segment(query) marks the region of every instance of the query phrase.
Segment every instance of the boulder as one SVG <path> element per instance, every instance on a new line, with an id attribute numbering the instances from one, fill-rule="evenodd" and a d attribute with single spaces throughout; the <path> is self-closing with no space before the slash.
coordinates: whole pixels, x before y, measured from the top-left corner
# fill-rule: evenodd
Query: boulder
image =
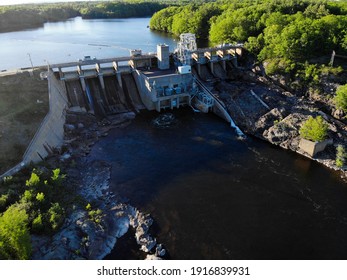
<path id="1" fill-rule="evenodd" d="M 342 120 L 345 116 L 345 115 L 344 111 L 340 109 L 337 109 L 333 111 L 333 117 L 337 119 Z"/>

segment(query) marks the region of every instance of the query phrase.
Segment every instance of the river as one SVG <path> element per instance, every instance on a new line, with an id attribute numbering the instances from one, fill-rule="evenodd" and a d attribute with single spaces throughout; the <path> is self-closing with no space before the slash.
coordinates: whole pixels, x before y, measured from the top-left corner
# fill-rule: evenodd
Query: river
<path id="1" fill-rule="evenodd" d="M 112 190 L 120 196 L 130 200 L 131 204 L 150 214 L 155 220 L 153 231 L 159 242 L 164 244 L 171 259 L 347 259 L 347 242 L 345 237 L 347 230 L 347 184 L 340 179 L 339 174 L 303 157 L 249 137 L 245 140 L 238 140 L 237 135 L 227 123 L 213 115 L 205 115 L 182 109 L 173 112 L 179 122 L 176 126 L 166 129 L 155 128 L 151 123 L 158 113 L 142 112 L 129 127 L 112 131 L 109 136 L 96 143 L 88 160 L 106 160 L 112 163 Z M 115 250 L 108 258 L 140 258 L 135 253 L 127 254 L 125 248 L 120 248 L 121 253 L 117 253 L 117 244 Z"/>
<path id="2" fill-rule="evenodd" d="M 158 115 L 153 112 L 141 112 L 129 127 L 112 130 L 108 137 L 101 139 L 93 148 L 88 160 L 102 159 L 112 163 L 111 190 L 154 218 L 153 233 L 168 251 L 168 258 L 177 259 L 347 259 L 347 184 L 341 179 L 339 174 L 301 156 L 250 137 L 241 141 L 227 123 L 215 116 L 195 113 L 187 108 L 174 111 L 178 124 L 166 129 L 155 128 L 150 122 Z M 173 38 L 164 34 L 151 32 L 147 27 L 149 18 L 114 20 L 85 20 L 75 18 L 64 22 L 46 23 L 42 28 L 0 34 L 1 49 L 0 58 L 0 70 L 20 68 L 40 65 L 77 60 L 86 55 L 101 58 L 128 55 L 130 49 L 141 49 L 145 52 L 155 52 L 157 43 L 167 43 L 172 51 L 177 46 Z M 120 242 L 108 258 L 139 258 L 135 250 L 119 250 Z"/>

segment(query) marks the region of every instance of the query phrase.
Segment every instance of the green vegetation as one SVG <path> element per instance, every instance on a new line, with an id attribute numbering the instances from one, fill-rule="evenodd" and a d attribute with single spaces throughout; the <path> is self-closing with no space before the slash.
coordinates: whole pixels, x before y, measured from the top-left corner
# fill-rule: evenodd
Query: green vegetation
<path id="1" fill-rule="evenodd" d="M 328 126 L 328 125 L 321 116 L 314 117 L 310 116 L 306 122 L 304 123 L 300 129 L 300 136 L 305 139 L 312 141 L 321 141 L 325 140 L 327 136 Z"/>
<path id="2" fill-rule="evenodd" d="M 101 209 L 92 209 L 92 207 L 90 203 L 89 202 L 86 206 L 86 209 L 88 212 L 89 219 L 98 224 L 100 224 L 103 216 L 103 213 Z"/>
<path id="3" fill-rule="evenodd" d="M 347 113 L 347 84 L 344 85 L 337 88 L 336 95 L 334 99 L 334 101 L 336 105 L 336 107 L 342 110 L 346 113 Z"/>
<path id="4" fill-rule="evenodd" d="M 346 162 L 347 154 L 343 145 L 338 145 L 336 151 L 336 160 L 335 162 L 337 167 L 341 167 L 340 168 L 344 166 Z"/>
<path id="5" fill-rule="evenodd" d="M 8 193 L 0 195 L 0 209 L 2 213 L 0 216 L 0 259 L 26 259 L 30 258 L 31 250 L 30 233 L 41 234 L 52 234 L 57 231 L 64 221 L 66 213 L 66 208 L 71 207 L 70 197 L 66 197 L 67 190 L 65 184 L 65 180 L 66 176 L 58 168 L 51 171 L 46 168 L 34 169 L 27 180 L 4 180 L 0 187 L 9 189 Z"/>
<path id="6" fill-rule="evenodd" d="M 210 25 L 210 19 L 221 14 L 221 9 L 218 4 L 212 2 L 210 3 L 206 3 L 202 5 L 201 3 L 194 3 L 187 5 L 183 6 L 179 6 L 169 7 L 154 14 L 150 21 L 150 28 L 155 30 L 159 30 L 179 35 L 182 33 L 186 33 L 188 32 L 193 33 L 199 38 L 207 38 L 209 33 Z"/>
<path id="7" fill-rule="evenodd" d="M 331 53 L 334 49 L 340 55 L 347 55 L 347 1 L 294 0 L 290 1 L 266 0 L 218 0 L 198 5 L 193 3 L 183 6 L 169 7 L 154 14 L 150 22 L 150 28 L 154 30 L 160 30 L 178 35 L 184 32 L 195 33 L 198 38 L 209 39 L 211 43 L 215 44 L 243 42 L 248 50 L 256 56 L 258 60 L 265 63 L 267 75 L 279 74 L 286 75 L 290 81 L 297 81 L 298 88 L 294 88 L 302 91 L 321 82 L 321 76 L 340 71 L 335 68 L 326 66 L 329 62 Z M 323 57 L 326 65 L 322 65 L 321 60 L 317 59 Z"/>
<path id="8" fill-rule="evenodd" d="M 84 18 L 119 18 L 138 17 L 151 16 L 156 12 L 168 6 L 162 2 L 164 1 L 115 1 L 113 2 L 102 2 L 95 5 L 89 5 L 86 7 L 79 9 L 80 15 Z"/>
<path id="9" fill-rule="evenodd" d="M 22 204 L 12 204 L 0 217 L 0 259 L 29 259 L 31 252 L 31 248 L 29 228 L 28 226 L 29 222 L 29 217 L 25 209 Z"/>

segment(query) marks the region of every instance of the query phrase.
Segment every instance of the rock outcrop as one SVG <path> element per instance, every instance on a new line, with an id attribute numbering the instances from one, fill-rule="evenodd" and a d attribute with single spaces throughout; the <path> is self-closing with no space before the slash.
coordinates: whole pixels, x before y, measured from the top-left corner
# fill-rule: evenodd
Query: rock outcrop
<path id="1" fill-rule="evenodd" d="M 110 190 L 111 165 L 103 161 L 86 162 L 83 156 L 89 153 L 91 147 L 100 137 L 105 136 L 110 128 L 126 125 L 135 116 L 131 113 L 116 116 L 112 119 L 105 120 L 99 124 L 92 115 L 69 112 L 66 127 L 66 142 L 62 154 L 54 156 L 48 160 L 57 161 L 67 166 L 68 183 L 74 186 L 72 193 L 75 197 L 75 202 L 72 209 L 60 230 L 51 237 L 32 236 L 33 252 L 32 259 L 59 259 L 63 260 L 84 259 L 102 259 L 111 252 L 119 238 L 125 234 L 131 226 L 135 231 L 135 238 L 140 250 L 148 254 L 148 259 L 161 259 L 165 254 L 165 250 L 149 233 L 149 229 L 153 222 L 150 216 L 141 212 L 134 207 L 119 200 Z M 92 211 L 98 213 L 96 217 L 91 215 Z"/>
<path id="2" fill-rule="evenodd" d="M 241 80 L 229 82 L 220 82 L 215 88 L 214 94 L 220 98 L 225 104 L 231 116 L 242 131 L 281 147 L 304 155 L 324 164 L 329 167 L 344 172 L 342 176 L 346 176 L 346 170 L 337 167 L 335 163 L 336 151 L 337 144 L 341 144 L 347 146 L 347 125 L 342 121 L 344 114 L 339 110 L 333 110 L 332 115 L 326 114 L 321 110 L 329 111 L 331 107 L 330 103 L 325 106 L 321 99 L 318 101 L 309 97 L 297 96 L 285 89 L 283 85 L 279 86 L 275 84 L 264 76 L 258 76 L 250 71 L 244 70 L 243 75 L 239 75 Z M 328 137 L 333 140 L 333 146 L 328 147 L 324 152 L 321 152 L 312 157 L 299 148 L 300 138 L 299 132 L 300 128 L 309 116 L 317 116 L 321 115 L 329 125 Z"/>

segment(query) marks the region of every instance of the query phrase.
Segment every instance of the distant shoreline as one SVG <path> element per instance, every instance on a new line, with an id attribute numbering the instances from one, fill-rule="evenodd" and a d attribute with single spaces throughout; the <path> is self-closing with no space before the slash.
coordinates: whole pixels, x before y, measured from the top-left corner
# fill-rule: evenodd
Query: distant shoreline
<path id="1" fill-rule="evenodd" d="M 12 32 L 41 27 L 48 22 L 56 22 L 65 21 L 71 18 L 80 16 L 84 19 L 108 19 L 142 17 L 152 16 L 156 12 L 168 6 L 168 4 L 153 0 L 154 1 L 144 1 L 136 3 L 128 2 L 116 2 L 112 3 L 108 2 L 103 3 L 101 2 L 82 2 L 60 3 L 51 3 L 41 4 L 0 6 L 0 33 Z"/>

